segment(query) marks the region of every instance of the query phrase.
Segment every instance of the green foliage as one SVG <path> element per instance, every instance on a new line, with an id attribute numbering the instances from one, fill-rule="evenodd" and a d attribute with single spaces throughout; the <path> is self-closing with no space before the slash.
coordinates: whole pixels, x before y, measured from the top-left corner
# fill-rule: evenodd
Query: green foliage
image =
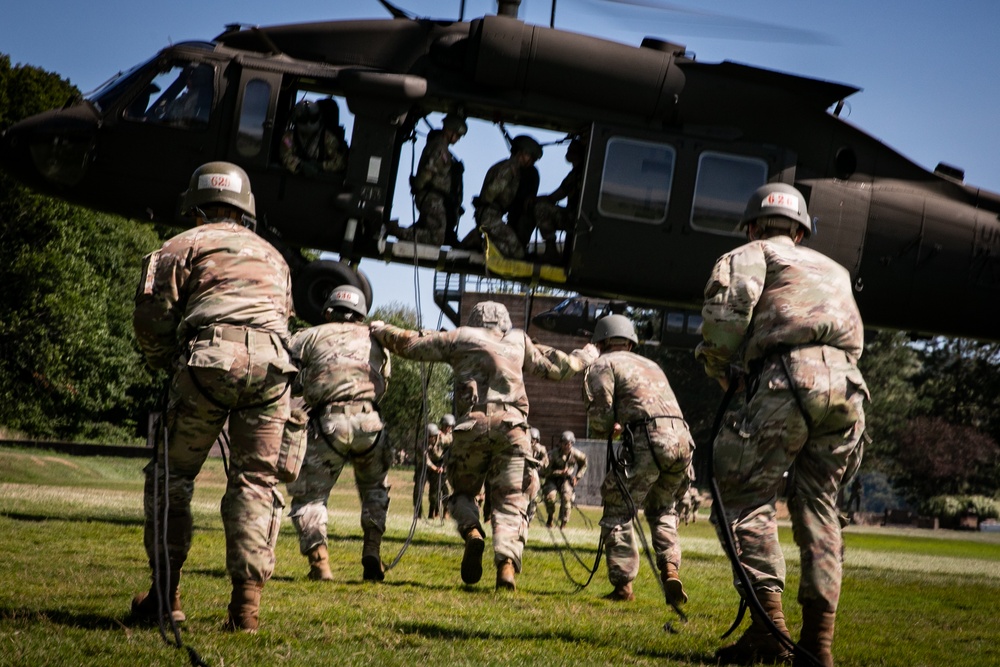
<path id="1" fill-rule="evenodd" d="M 428 421 L 437 421 L 444 413 L 452 412 L 452 370 L 447 364 L 430 364 L 403 359 L 397 356 L 391 356 L 392 374 L 387 392 L 380 403 L 380 411 L 386 423 L 395 449 L 405 451 L 412 461 L 417 442 L 424 437 L 425 425 Z M 392 303 L 385 307 L 375 309 L 371 315 L 371 320 L 381 320 L 394 325 L 406 328 L 416 328 L 417 316 L 413 309 L 398 303 Z"/>
<path id="2" fill-rule="evenodd" d="M 922 513 L 939 518 L 944 522 L 955 523 L 961 517 L 965 515 L 977 516 L 979 521 L 990 519 L 1000 519 L 1000 500 L 981 495 L 963 495 L 959 496 L 941 495 L 929 499 L 922 507 Z"/>
<path id="3" fill-rule="evenodd" d="M 0 284 L 4 285 L 0 300 L 0 425 L 35 436 L 95 440 L 120 440 L 133 438 L 139 412 L 152 393 L 153 379 L 146 371 L 131 332 L 131 300 L 142 256 L 160 244 L 154 229 L 114 217 L 98 214 L 31 193 L 0 173 Z M 9 58 L 0 57 L 0 126 L 62 103 L 77 91 L 61 78 L 31 67 L 9 68 Z"/>

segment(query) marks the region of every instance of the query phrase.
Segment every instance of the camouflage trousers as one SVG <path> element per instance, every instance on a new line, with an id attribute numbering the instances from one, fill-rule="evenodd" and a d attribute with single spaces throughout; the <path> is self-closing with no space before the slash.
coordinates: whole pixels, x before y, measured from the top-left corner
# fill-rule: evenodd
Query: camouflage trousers
<path id="1" fill-rule="evenodd" d="M 548 518 L 555 518 L 558 524 L 568 522 L 572 509 L 575 492 L 574 488 L 568 477 L 562 476 L 556 477 L 550 476 L 546 481 L 542 489 L 542 494 L 546 509 Z M 559 504 L 558 516 L 556 516 L 556 504 L 558 498 Z"/>
<path id="2" fill-rule="evenodd" d="M 722 430 L 715 443 L 714 467 L 728 522 L 733 526 L 741 559 L 757 591 L 784 591 L 785 564 L 778 538 L 774 504 L 782 485 L 784 472 L 788 471 L 788 505 L 795 541 L 800 550 L 802 571 L 798 602 L 835 613 L 840 596 L 842 573 L 842 535 L 836 500 L 843 481 L 852 476 L 860 464 L 862 436 L 865 422 L 863 403 L 868 391 L 859 371 L 840 349 L 815 345 L 766 358 L 752 384 L 748 403 L 736 414 L 735 423 Z"/>
<path id="3" fill-rule="evenodd" d="M 228 419 L 230 457 L 227 484 L 221 507 L 226 544 L 226 567 L 232 581 L 267 582 L 275 568 L 275 548 L 284 501 L 277 487 L 282 440 L 286 427 L 302 429 L 306 424 L 289 421 L 288 365 L 286 353 L 275 336 L 239 327 L 227 327 L 227 337 L 195 342 L 188 364 L 175 373 L 170 387 L 167 413 L 166 462 L 161 453 L 145 469 L 146 476 L 144 498 L 145 520 L 144 541 L 151 568 L 158 558 L 163 566 L 163 537 L 156 534 L 156 526 L 165 531 L 170 568 L 179 569 L 186 560 L 191 544 L 192 530 L 191 504 L 195 479 Z M 163 512 L 165 498 L 170 506 L 165 518 Z M 232 339 L 242 335 L 243 343 Z"/>
<path id="4" fill-rule="evenodd" d="M 541 486 L 539 474 L 537 468 L 532 466 L 529 473 L 532 478 L 532 487 L 536 489 L 536 493 L 532 494 L 530 498 L 527 513 L 527 520 L 529 527 L 533 520 L 537 510 L 537 505 L 541 499 L 540 492 Z"/>
<path id="5" fill-rule="evenodd" d="M 502 215 L 498 210 L 488 207 L 482 207 L 476 210 L 476 220 L 480 231 L 488 236 L 491 244 L 506 258 L 521 259 L 525 258 L 525 250 L 517 236 L 516 232 L 503 221 Z"/>
<path id="6" fill-rule="evenodd" d="M 517 572 L 521 571 L 523 550 L 528 531 L 527 513 L 529 501 L 538 491 L 537 481 L 527 460 L 531 450 L 525 417 L 519 411 L 488 403 L 485 412 L 473 412 L 456 426 L 448 461 L 447 476 L 453 492 L 449 502 L 449 510 L 456 523 L 459 534 L 464 536 L 473 528 L 483 530 L 476 498 L 487 482 L 488 486 L 495 563 L 500 564 L 507 558 L 511 559 Z"/>
<path id="7" fill-rule="evenodd" d="M 681 551 L 677 531 L 678 522 L 677 505 L 687 493 L 691 479 L 694 444 L 684 420 L 661 417 L 646 425 L 633 427 L 633 441 L 631 449 L 631 464 L 623 471 L 610 471 L 604 479 L 601 489 L 603 512 L 600 522 L 605 549 L 609 580 L 612 585 L 619 586 L 634 581 L 639 571 L 640 555 L 631 513 L 622 486 L 638 510 L 641 506 L 648 523 L 656 562 L 661 569 L 668 563 L 680 569 Z"/>
<path id="8" fill-rule="evenodd" d="M 372 430 L 370 413 L 349 414 L 345 413 L 331 413 L 328 406 L 321 418 L 311 423 L 306 455 L 298 478 L 286 486 L 291 499 L 290 517 L 298 535 L 300 552 L 305 556 L 317 547 L 328 543 L 328 503 L 330 494 L 348 461 L 352 464 L 361 507 L 360 524 L 365 535 L 371 538 L 372 546 L 379 544 L 384 533 L 389 503 L 389 488 L 385 481 L 391 462 L 391 453 L 387 438 L 383 436 L 381 430 Z M 322 427 L 323 434 L 317 430 L 318 425 Z M 360 428 L 363 422 L 368 430 Z"/>
<path id="9" fill-rule="evenodd" d="M 534 218 L 540 235 L 545 242 L 546 248 L 555 247 L 557 231 L 567 231 L 570 227 L 571 215 L 567 209 L 542 199 L 537 201 L 534 206 Z"/>
<path id="10" fill-rule="evenodd" d="M 447 212 L 445 198 L 441 193 L 433 191 L 420 192 L 415 198 L 419 214 L 418 221 L 411 227 L 399 229 L 396 235 L 398 239 L 442 246 L 445 241 L 447 226 Z"/>

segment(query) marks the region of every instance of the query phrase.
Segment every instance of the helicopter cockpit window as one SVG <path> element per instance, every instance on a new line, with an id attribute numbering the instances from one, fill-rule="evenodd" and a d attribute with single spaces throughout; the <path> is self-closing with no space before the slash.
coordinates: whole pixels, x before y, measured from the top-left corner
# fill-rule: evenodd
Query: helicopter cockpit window
<path id="1" fill-rule="evenodd" d="M 650 223 L 659 223 L 666 220 L 676 156 L 675 149 L 668 145 L 616 137 L 608 140 L 597 209 L 605 216 Z"/>
<path id="2" fill-rule="evenodd" d="M 696 230 L 719 234 L 743 236 L 737 227 L 748 199 L 755 189 L 767 182 L 767 163 L 761 159 L 705 151 L 699 158 L 699 162 L 692 210 L 691 227 Z"/>
<path id="3" fill-rule="evenodd" d="M 214 96 L 214 68 L 207 64 L 186 63 L 171 65 L 157 74 L 149 83 L 141 95 L 129 105 L 125 112 L 126 119 L 183 128 L 196 129 L 207 127 Z"/>
<path id="4" fill-rule="evenodd" d="M 259 79 L 252 79 L 247 83 L 244 93 L 235 145 L 237 151 L 241 156 L 250 158 L 259 155 L 263 147 L 263 137 L 271 93 L 271 85 L 266 81 Z"/>

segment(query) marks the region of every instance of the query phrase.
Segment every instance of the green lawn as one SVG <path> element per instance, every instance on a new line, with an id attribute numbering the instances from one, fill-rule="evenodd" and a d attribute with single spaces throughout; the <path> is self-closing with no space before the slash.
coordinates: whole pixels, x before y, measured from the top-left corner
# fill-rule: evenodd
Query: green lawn
<path id="1" fill-rule="evenodd" d="M 276 574 L 262 594 L 261 631 L 254 636 L 222 633 L 229 593 L 219 506 L 225 480 L 220 461 L 212 460 L 199 478 L 194 506 L 196 533 L 181 585 L 187 621 L 181 637 L 208 665 L 222 667 L 257 665 L 420 665 L 424 664 L 567 665 L 708 665 L 737 608 L 730 570 L 705 515 L 681 530 L 689 622 L 682 625 L 665 605 L 644 560 L 631 605 L 601 600 L 610 589 L 603 564 L 590 587 L 575 593 L 546 530 L 534 524 L 516 594 L 494 594 L 491 568 L 478 586 L 463 587 L 457 571 L 463 548 L 450 523 L 420 521 L 412 544 L 382 585 L 361 582 L 358 502 L 348 468 L 331 498 L 331 560 L 336 582 L 310 582 L 290 521 L 283 522 Z M 132 594 L 149 587 L 142 541 L 142 460 L 73 457 L 31 450 L 0 448 L 0 665 L 188 665 L 188 654 L 164 643 L 156 629 L 134 629 L 122 625 Z M 1000 535 L 851 528 L 846 537 L 846 572 L 834 652 L 838 666 L 1000 665 Z M 391 472 L 393 501 L 383 558 L 390 561 L 404 543 L 410 524 L 411 470 Z M 797 554 L 788 528 L 781 529 L 790 572 L 785 608 L 795 635 L 801 618 L 794 596 L 798 580 Z M 592 563 L 599 533 L 575 514 L 566 533 L 583 560 Z M 567 567 L 576 579 L 585 580 L 587 572 L 566 552 Z M 598 507 L 585 512 L 596 523 Z M 677 633 L 663 631 L 668 620 Z"/>

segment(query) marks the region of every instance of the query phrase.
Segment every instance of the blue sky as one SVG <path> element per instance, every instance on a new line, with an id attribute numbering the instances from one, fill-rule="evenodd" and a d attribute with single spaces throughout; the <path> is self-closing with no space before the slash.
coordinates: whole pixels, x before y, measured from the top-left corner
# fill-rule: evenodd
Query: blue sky
<path id="1" fill-rule="evenodd" d="M 733 61 L 858 86 L 864 90 L 849 98 L 843 117 L 929 170 L 941 161 L 966 169 L 966 183 L 1000 192 L 1000 129 L 994 127 L 1000 103 L 1000 1 L 960 0 L 951 3 L 923 0 L 706 0 L 702 2 L 638 0 L 668 10 L 634 7 L 610 0 L 558 0 L 555 26 L 636 45 L 647 34 L 683 44 L 703 62 Z M 14 63 L 30 64 L 58 73 L 86 92 L 112 75 L 148 58 L 167 43 L 215 37 L 228 22 L 264 25 L 307 21 L 386 17 L 386 12 L 376 0 L 240 0 L 178 0 L 150 3 L 105 0 L 95 4 L 72 0 L 8 0 L 0 22 L 0 52 L 8 54 Z M 499 132 L 484 123 L 472 125 L 469 135 L 454 150 L 466 164 L 466 196 L 477 194 L 485 170 L 505 153 Z M 414 274 L 411 268 L 368 262 L 362 265 L 374 285 L 376 306 L 396 301 L 414 305 Z M 461 0 L 396 0 L 398 5 L 420 16 L 457 18 Z M 540 163 L 543 193 L 555 188 L 567 169 L 562 149 L 554 149 Z M 432 272 L 421 271 L 418 278 L 424 325 L 437 326 L 438 311 L 431 302 Z M 549 24 L 549 0 L 523 0 L 520 17 L 534 24 Z M 465 19 L 495 11 L 495 1 L 466 0 Z M 411 219 L 406 197 L 398 197 L 395 214 L 405 226 Z"/>

